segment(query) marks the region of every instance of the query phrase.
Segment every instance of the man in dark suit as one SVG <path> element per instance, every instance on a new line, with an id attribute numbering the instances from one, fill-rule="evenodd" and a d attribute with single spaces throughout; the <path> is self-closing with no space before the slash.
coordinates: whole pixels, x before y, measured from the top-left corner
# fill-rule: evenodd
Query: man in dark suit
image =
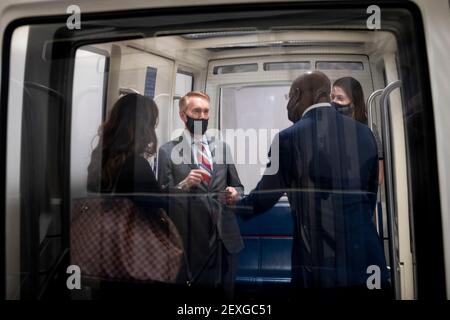
<path id="1" fill-rule="evenodd" d="M 199 92 L 190 92 L 180 100 L 180 116 L 186 127 L 182 135 L 176 139 L 168 142 L 159 149 L 158 162 L 158 179 L 163 188 L 177 188 L 184 191 L 184 196 L 176 195 L 169 204 L 169 214 L 179 230 L 182 237 L 187 258 L 187 273 L 181 276 L 182 281 L 190 281 L 195 285 L 223 289 L 225 296 L 232 299 L 237 263 L 237 253 L 244 247 L 234 212 L 228 207 L 222 205 L 222 203 L 229 203 L 243 194 L 244 190 L 232 161 L 230 150 L 225 143 L 205 134 L 208 125 L 209 113 L 209 98 L 206 94 Z"/>
<path id="2" fill-rule="evenodd" d="M 341 114 L 330 106 L 330 80 L 322 72 L 311 72 L 298 77 L 291 86 L 287 108 L 289 120 L 293 122 L 292 126 L 280 132 L 272 144 L 269 167 L 279 168 L 275 174 L 266 172 L 254 190 L 237 204 L 243 217 L 250 218 L 256 214 L 262 213 L 274 206 L 283 194 L 287 193 L 294 218 L 294 239 L 292 255 L 292 282 L 296 287 L 307 288 L 342 288 L 355 287 L 365 289 L 368 280 L 374 269 L 367 267 L 374 266 L 379 268 L 378 279 L 369 280 L 370 284 L 378 285 L 385 284 L 388 278 L 386 264 L 381 242 L 376 232 L 372 219 L 376 201 L 378 173 L 377 146 L 373 135 L 368 127 Z"/>

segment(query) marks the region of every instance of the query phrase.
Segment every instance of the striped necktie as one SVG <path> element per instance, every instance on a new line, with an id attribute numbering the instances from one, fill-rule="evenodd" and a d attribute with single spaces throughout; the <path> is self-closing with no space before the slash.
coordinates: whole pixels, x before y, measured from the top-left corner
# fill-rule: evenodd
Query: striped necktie
<path id="1" fill-rule="evenodd" d="M 207 153 L 206 149 L 203 143 L 198 143 L 197 146 L 197 162 L 200 168 L 201 169 L 205 171 L 205 173 L 203 176 L 203 180 L 207 185 L 210 183 L 212 175 L 212 165 Z"/>

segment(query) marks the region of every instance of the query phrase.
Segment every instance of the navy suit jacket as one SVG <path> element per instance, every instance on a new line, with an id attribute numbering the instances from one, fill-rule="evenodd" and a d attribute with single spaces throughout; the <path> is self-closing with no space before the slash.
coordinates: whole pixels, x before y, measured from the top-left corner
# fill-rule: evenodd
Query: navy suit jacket
<path id="1" fill-rule="evenodd" d="M 290 127 L 280 132 L 271 147 L 269 168 L 278 168 L 275 174 L 265 174 L 250 195 L 239 202 L 240 214 L 245 219 L 266 211 L 276 204 L 280 197 L 286 193 L 294 216 L 294 239 L 292 257 L 292 281 L 302 287 L 328 288 L 366 285 L 367 280 L 371 274 L 367 274 L 367 268 L 372 265 L 379 266 L 382 284 L 387 281 L 387 270 L 381 241 L 378 236 L 372 219 L 375 207 L 378 182 L 378 161 L 376 140 L 367 126 L 339 113 L 333 108 L 325 106 L 310 110 L 298 121 Z M 275 144 L 278 139 L 278 152 Z"/>

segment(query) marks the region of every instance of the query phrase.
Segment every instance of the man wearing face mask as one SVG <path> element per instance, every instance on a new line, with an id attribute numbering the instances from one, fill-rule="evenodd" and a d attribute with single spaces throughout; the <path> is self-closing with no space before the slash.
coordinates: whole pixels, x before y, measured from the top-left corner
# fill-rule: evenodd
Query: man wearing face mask
<path id="1" fill-rule="evenodd" d="M 366 270 L 371 266 L 377 266 L 379 271 L 379 285 L 386 285 L 388 276 L 382 245 L 371 219 L 376 203 L 378 168 L 376 142 L 368 127 L 336 111 L 330 104 L 330 81 L 325 74 L 316 71 L 304 74 L 295 80 L 290 89 L 287 111 L 288 117 L 294 124 L 280 132 L 271 147 L 271 151 L 278 150 L 277 154 L 269 154 L 270 162 L 267 168 L 279 168 L 275 174 L 266 172 L 256 187 L 248 196 L 237 203 L 237 212 L 245 219 L 249 219 L 272 208 L 283 194 L 287 193 L 294 220 L 294 229 L 292 253 L 292 284 L 297 288 L 328 289 L 319 293 L 336 293 L 338 298 L 342 292 L 368 294 L 367 280 L 369 276 Z"/>
<path id="2" fill-rule="evenodd" d="M 179 230 L 182 237 L 186 254 L 186 272 L 180 275 L 180 281 L 187 282 L 192 286 L 218 289 L 219 294 L 229 299 L 233 297 L 234 282 L 237 264 L 237 253 L 244 247 L 235 215 L 231 209 L 223 205 L 234 201 L 242 195 L 244 191 L 231 157 L 230 150 L 225 143 L 205 134 L 208 126 L 210 103 L 209 96 L 201 92 L 194 91 L 186 94 L 179 102 L 179 114 L 186 127 L 181 136 L 165 144 L 160 148 L 158 156 L 158 179 L 163 188 L 177 188 L 184 196 L 173 198 L 169 204 L 169 214 Z"/>

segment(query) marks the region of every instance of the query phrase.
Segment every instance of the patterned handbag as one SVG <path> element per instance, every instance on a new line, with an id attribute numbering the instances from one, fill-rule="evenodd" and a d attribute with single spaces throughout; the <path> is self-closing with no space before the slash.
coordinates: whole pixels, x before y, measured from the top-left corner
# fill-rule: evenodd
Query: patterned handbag
<path id="1" fill-rule="evenodd" d="M 123 197 L 115 197 L 101 196 L 102 197 L 75 199 L 72 204 L 71 243 L 71 263 L 79 266 L 84 277 L 112 280 L 133 280 L 155 282 L 174 283 L 182 265 L 183 253 L 181 238 L 175 226 L 163 209 L 149 209 L 145 216 L 130 199 Z"/>

